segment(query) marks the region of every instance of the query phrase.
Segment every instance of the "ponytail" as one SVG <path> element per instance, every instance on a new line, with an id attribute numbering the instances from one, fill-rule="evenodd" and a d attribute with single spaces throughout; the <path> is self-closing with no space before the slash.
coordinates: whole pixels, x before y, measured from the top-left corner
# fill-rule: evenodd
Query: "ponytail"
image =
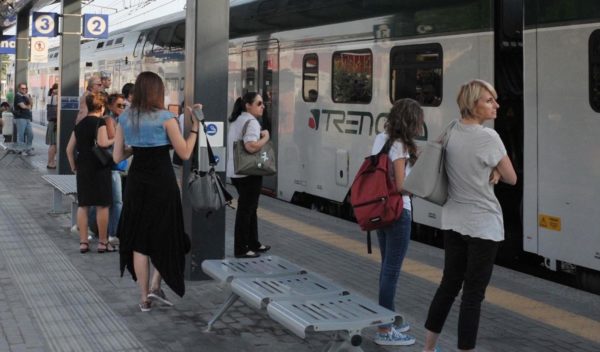
<path id="1" fill-rule="evenodd" d="M 252 104 L 256 98 L 258 94 L 257 92 L 247 92 L 241 97 L 237 98 L 234 104 L 233 110 L 229 118 L 229 122 L 234 122 L 240 116 L 242 112 L 246 111 L 246 104 Z"/>

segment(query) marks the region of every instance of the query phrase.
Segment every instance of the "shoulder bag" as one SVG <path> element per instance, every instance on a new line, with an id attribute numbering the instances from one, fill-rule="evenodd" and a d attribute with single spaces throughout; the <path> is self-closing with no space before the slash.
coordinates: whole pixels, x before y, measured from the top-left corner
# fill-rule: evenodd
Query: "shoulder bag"
<path id="1" fill-rule="evenodd" d="M 227 190 L 215 170 L 216 161 L 206 133 L 205 121 L 201 121 L 206 138 L 207 146 L 207 151 L 209 163 L 209 171 L 201 171 L 197 168 L 193 169 L 188 178 L 187 187 L 189 191 L 191 205 L 194 210 L 204 210 L 215 211 L 225 206 L 230 204 L 233 198 Z"/>
<path id="2" fill-rule="evenodd" d="M 51 96 L 51 100 L 49 105 L 48 103 L 46 106 L 47 116 L 47 121 L 49 122 L 56 121 L 57 119 L 57 106 L 55 102 L 54 101 L 55 96 Z"/>
<path id="3" fill-rule="evenodd" d="M 450 135 L 451 130 L 456 124 L 458 120 L 453 120 L 445 129 L 437 140 L 428 142 L 403 184 L 403 189 L 418 197 L 439 205 L 445 204 L 448 194 L 448 181 L 445 166 L 445 151 Z"/>
<path id="4" fill-rule="evenodd" d="M 270 140 L 258 151 L 254 153 L 250 153 L 245 149 L 243 138 L 245 136 L 248 125 L 252 120 L 248 120 L 244 125 L 242 132 L 242 137 L 239 141 L 234 141 L 233 145 L 234 171 L 236 174 L 243 175 L 268 176 L 273 175 L 277 172 L 275 153 L 272 141 Z"/>
<path id="5" fill-rule="evenodd" d="M 98 145 L 97 142 L 97 137 L 100 119 L 99 117 L 96 126 L 94 141 L 94 146 L 92 147 L 92 151 L 95 156 L 102 166 L 107 166 L 112 165 L 113 161 L 112 155 L 108 148 L 104 148 Z"/>

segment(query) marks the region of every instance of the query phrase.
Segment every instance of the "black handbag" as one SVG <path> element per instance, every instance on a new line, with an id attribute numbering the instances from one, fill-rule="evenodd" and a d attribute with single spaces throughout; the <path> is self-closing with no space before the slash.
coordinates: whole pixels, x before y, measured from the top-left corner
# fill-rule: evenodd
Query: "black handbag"
<path id="1" fill-rule="evenodd" d="M 202 210 L 215 211 L 225 206 L 229 206 L 233 198 L 224 185 L 214 168 L 216 161 L 206 133 L 205 123 L 201 121 L 206 138 L 209 167 L 209 171 L 202 171 L 197 168 L 193 169 L 189 176 L 187 186 L 190 196 L 190 201 L 191 205 L 194 210 Z"/>
<path id="2" fill-rule="evenodd" d="M 113 161 L 113 158 L 111 152 L 107 149 L 109 148 L 104 148 L 98 145 L 97 142 L 97 136 L 99 125 L 100 120 L 98 120 L 97 123 L 95 132 L 94 145 L 92 148 L 92 151 L 96 158 L 100 163 L 103 166 L 107 166 L 112 165 Z"/>
<path id="3" fill-rule="evenodd" d="M 57 105 L 46 104 L 47 117 L 47 121 L 49 122 L 52 122 L 57 120 Z"/>

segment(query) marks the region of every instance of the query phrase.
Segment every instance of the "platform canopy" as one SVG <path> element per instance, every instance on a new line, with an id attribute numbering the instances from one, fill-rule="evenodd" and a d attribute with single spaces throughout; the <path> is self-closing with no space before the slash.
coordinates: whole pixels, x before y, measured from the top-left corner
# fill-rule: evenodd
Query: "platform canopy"
<path id="1" fill-rule="evenodd" d="M 0 0 L 0 31 L 3 31 L 7 28 L 15 25 L 16 21 L 16 14 L 21 11 L 26 10 L 36 10 L 52 4 L 58 3 L 61 0 Z"/>

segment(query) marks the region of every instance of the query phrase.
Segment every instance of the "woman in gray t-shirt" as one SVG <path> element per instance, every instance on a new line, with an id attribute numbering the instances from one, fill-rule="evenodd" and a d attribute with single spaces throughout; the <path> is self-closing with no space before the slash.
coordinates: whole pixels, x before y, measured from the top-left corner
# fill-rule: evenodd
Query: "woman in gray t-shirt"
<path id="1" fill-rule="evenodd" d="M 445 251 L 445 262 L 442 280 L 430 306 L 425 326 L 427 330 L 424 351 L 434 351 L 437 340 L 452 305 L 462 287 L 463 292 L 458 325 L 458 350 L 474 350 L 478 329 L 481 303 L 491 276 L 499 242 L 504 239 L 502 210 L 492 188 L 499 180 L 512 185 L 517 183 L 517 177 L 502 141 L 496 131 L 481 125 L 486 121 L 495 119 L 499 106 L 496 100 L 497 94 L 494 88 L 487 82 L 480 80 L 473 80 L 461 86 L 457 100 L 461 115 L 460 121 L 451 129 L 446 150 L 446 168 L 449 182 L 448 199 L 443 209 L 443 229 L 447 230 L 444 235 Z"/>

